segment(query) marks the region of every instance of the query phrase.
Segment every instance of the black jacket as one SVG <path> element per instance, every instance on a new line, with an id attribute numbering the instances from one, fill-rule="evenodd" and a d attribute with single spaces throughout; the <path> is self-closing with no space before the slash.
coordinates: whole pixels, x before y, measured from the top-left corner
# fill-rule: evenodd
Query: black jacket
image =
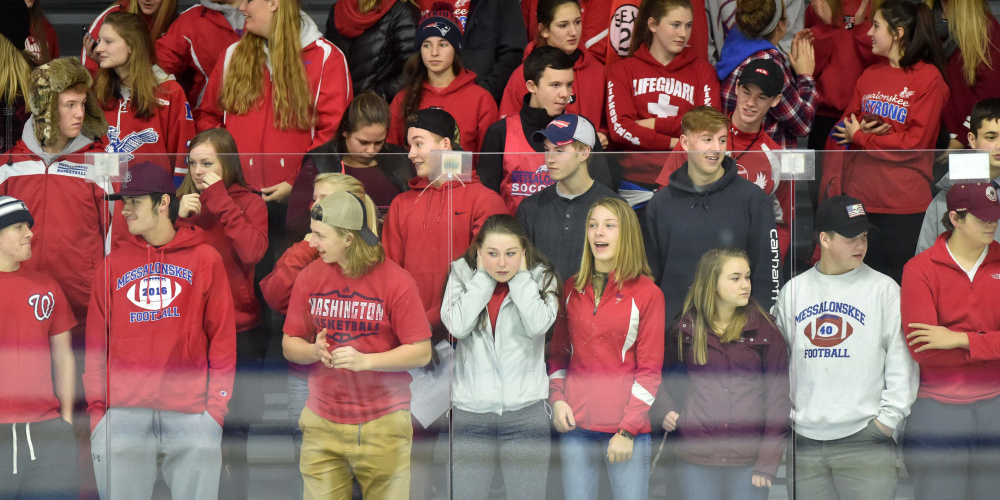
<path id="1" fill-rule="evenodd" d="M 504 90 L 512 73 L 522 62 L 524 48 L 526 47 L 527 36 L 519 2 L 515 0 L 470 0 L 471 15 L 466 25 L 461 54 L 464 67 L 477 75 L 476 82 L 492 94 L 499 105 Z"/>
<path id="2" fill-rule="evenodd" d="M 717 247 L 736 247 L 748 252 L 751 268 L 752 295 L 765 310 L 769 310 L 775 299 L 780 285 L 780 255 L 772 203 L 763 190 L 738 175 L 735 162 L 726 155 L 723 162 L 724 173 L 722 178 L 699 191 L 695 189 L 687 171 L 687 162 L 670 176 L 670 184 L 655 193 L 646 206 L 643 223 L 643 232 L 647 257 L 654 278 L 664 293 L 667 325 L 672 325 L 681 310 L 687 293 L 693 281 L 697 264 L 704 252 Z"/>
<path id="3" fill-rule="evenodd" d="M 402 75 L 405 62 L 415 52 L 414 40 L 419 10 L 408 2 L 398 1 L 390 9 L 377 23 L 355 38 L 346 38 L 338 32 L 335 26 L 335 2 L 327 20 L 325 37 L 337 46 L 345 55 L 351 75 L 354 95 L 359 95 L 370 88 L 388 102 L 403 88 L 404 83 Z"/>
<path id="4" fill-rule="evenodd" d="M 589 163 L 589 174 L 596 181 L 616 192 L 622 178 L 621 167 L 610 155 L 605 154 L 600 142 L 597 142 Z M 525 95 L 519 115 L 524 135 L 536 152 L 544 152 L 543 143 L 531 141 L 534 132 L 544 129 L 554 117 L 550 117 L 544 108 L 531 108 L 528 104 L 532 94 Z M 483 185 L 499 193 L 504 174 L 502 154 L 482 154 L 477 165 L 477 173 Z M 506 145 L 507 117 L 489 126 L 480 146 L 480 153 L 504 153 Z"/>
<path id="5" fill-rule="evenodd" d="M 524 199 L 518 206 L 516 213 L 517 220 L 525 230 L 529 241 L 551 261 L 557 272 L 560 282 L 564 282 L 579 271 L 587 229 L 587 215 L 594 203 L 605 198 L 613 198 L 622 199 L 619 195 L 605 186 L 595 181 L 587 191 L 571 199 L 560 196 L 555 185 L 550 186 Z"/>

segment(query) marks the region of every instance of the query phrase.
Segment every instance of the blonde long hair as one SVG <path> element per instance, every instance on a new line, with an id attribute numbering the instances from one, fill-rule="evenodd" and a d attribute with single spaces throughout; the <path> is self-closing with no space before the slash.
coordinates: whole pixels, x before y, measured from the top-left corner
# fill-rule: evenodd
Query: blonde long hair
<path id="1" fill-rule="evenodd" d="M 741 259 L 749 263 L 749 257 L 745 251 L 737 248 L 726 247 L 709 250 L 700 259 L 695 272 L 694 280 L 684 301 L 681 318 L 690 316 L 692 323 L 692 348 L 693 362 L 699 365 L 707 364 L 707 340 L 709 333 L 713 331 L 711 323 L 718 315 L 717 302 L 718 282 L 725 264 L 732 259 Z M 751 298 L 747 306 L 737 307 L 726 330 L 717 335 L 722 343 L 730 343 L 740 338 L 749 318 L 748 312 L 752 309 L 760 316 L 770 321 L 769 315 Z M 678 356 L 680 361 L 684 362 L 683 335 L 678 333 Z"/>
<path id="2" fill-rule="evenodd" d="M 177 16 L 177 0 L 163 0 L 153 18 L 153 24 L 148 26 L 151 32 L 153 40 L 157 39 L 166 32 L 170 25 Z M 144 16 L 140 8 L 138 0 L 129 0 L 128 5 L 127 12 Z"/>
<path id="3" fill-rule="evenodd" d="M 589 211 L 587 216 L 588 224 L 596 207 L 602 207 L 608 210 L 618 219 L 619 227 L 619 239 L 617 243 L 617 250 L 612 263 L 612 271 L 615 283 L 620 287 L 624 282 L 643 276 L 651 277 L 651 271 L 647 260 L 638 218 L 632 208 L 622 200 L 611 198 L 604 198 L 595 203 Z M 592 281 L 595 272 L 594 263 L 594 256 L 590 246 L 589 238 L 585 238 L 583 255 L 579 272 L 574 283 L 574 290 L 581 291 Z"/>
<path id="4" fill-rule="evenodd" d="M 314 181 L 314 185 L 324 184 L 332 188 L 337 192 L 342 191 L 346 191 L 351 193 L 363 200 L 368 217 L 367 224 L 370 230 L 377 236 L 379 236 L 377 214 L 377 208 L 373 201 L 365 192 L 364 186 L 359 180 L 352 176 L 346 174 L 333 172 L 334 173 L 325 173 L 317 175 Z"/>
<path id="5" fill-rule="evenodd" d="M 310 130 L 314 124 L 315 114 L 310 97 L 312 92 L 301 57 L 302 46 L 300 40 L 301 24 L 299 0 L 280 0 L 269 31 L 269 36 L 265 38 L 247 31 L 234 50 L 230 63 L 224 75 L 224 81 L 219 98 L 220 107 L 227 112 L 241 115 L 260 105 L 263 91 L 266 62 L 265 43 L 269 49 L 272 72 L 271 82 L 275 125 L 281 130 Z"/>
<path id="6" fill-rule="evenodd" d="M 967 84 L 971 86 L 975 85 L 977 80 L 977 70 L 982 63 L 989 69 L 993 69 L 993 62 L 990 56 L 990 45 L 996 46 L 993 40 L 988 38 L 990 25 L 989 17 L 991 14 L 985 0 L 952 0 L 948 2 L 945 14 L 948 20 L 949 37 L 955 41 L 961 53 L 963 60 L 963 74 Z M 932 10 L 934 6 L 934 0 L 924 0 Z M 1000 36 L 1000 33 L 994 33 L 993 36 Z"/>
<path id="7" fill-rule="evenodd" d="M 11 103 L 19 97 L 23 98 L 27 101 L 31 69 L 25 54 L 6 38 L 0 36 L 0 75 L 0 103 Z"/>
<path id="8" fill-rule="evenodd" d="M 131 51 L 126 65 L 130 81 L 131 100 L 135 109 L 136 116 L 145 119 L 151 118 L 161 106 L 158 101 L 156 95 L 160 90 L 158 80 L 152 68 L 156 61 L 155 50 L 148 26 L 141 15 L 122 12 L 113 12 L 106 16 L 104 24 L 114 29 Z M 110 110 L 117 106 L 115 101 L 120 93 L 124 83 L 114 69 L 101 68 L 97 74 L 94 90 L 98 103 L 106 110 Z"/>

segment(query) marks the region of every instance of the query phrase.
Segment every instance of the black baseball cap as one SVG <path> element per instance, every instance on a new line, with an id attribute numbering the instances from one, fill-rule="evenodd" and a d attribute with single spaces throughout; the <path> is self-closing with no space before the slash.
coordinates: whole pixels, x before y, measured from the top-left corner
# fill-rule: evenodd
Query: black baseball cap
<path id="1" fill-rule="evenodd" d="M 820 205 L 816 212 L 814 225 L 815 231 L 820 232 L 832 231 L 846 238 L 853 238 L 866 231 L 877 228 L 868 221 L 864 207 L 861 201 L 853 197 L 842 195 L 827 199 Z"/>
<path id="2" fill-rule="evenodd" d="M 156 193 L 172 193 L 176 191 L 173 180 L 173 176 L 163 167 L 150 162 L 145 162 L 130 166 L 123 176 L 122 183 L 118 192 L 107 196 L 108 200 L 120 200 L 126 197 L 141 196 Z"/>
<path id="3" fill-rule="evenodd" d="M 460 133 L 457 123 L 450 113 L 439 107 L 429 107 L 431 108 L 422 109 L 407 117 L 407 130 L 410 128 L 417 128 L 422 129 L 451 140 L 453 150 L 459 150 L 460 144 Z"/>
<path id="4" fill-rule="evenodd" d="M 739 78 L 738 85 L 745 86 L 749 84 L 753 84 L 760 88 L 763 94 L 768 97 L 774 97 L 780 94 L 784 85 L 784 75 L 780 67 L 773 59 L 765 58 L 759 58 L 751 61 L 745 66 Z"/>

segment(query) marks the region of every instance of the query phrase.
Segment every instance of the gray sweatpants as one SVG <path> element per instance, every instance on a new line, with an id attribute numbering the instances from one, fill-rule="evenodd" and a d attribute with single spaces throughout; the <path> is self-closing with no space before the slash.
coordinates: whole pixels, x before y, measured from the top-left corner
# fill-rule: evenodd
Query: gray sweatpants
<path id="1" fill-rule="evenodd" d="M 540 401 L 523 409 L 505 412 L 501 416 L 494 413 L 475 413 L 452 409 L 452 497 L 458 499 L 485 499 L 489 496 L 491 479 L 498 462 L 503 476 L 507 498 L 512 499 L 544 498 L 551 446 L 550 419 L 544 403 Z"/>
<path id="2" fill-rule="evenodd" d="M 139 500 L 151 498 L 158 471 L 158 459 L 162 459 L 162 474 L 175 500 L 216 500 L 218 495 L 219 477 L 221 466 L 221 444 L 222 428 L 207 412 L 190 414 L 144 408 L 110 408 L 106 415 L 96 426 L 91 436 L 92 457 L 99 493 L 102 500 Z"/>

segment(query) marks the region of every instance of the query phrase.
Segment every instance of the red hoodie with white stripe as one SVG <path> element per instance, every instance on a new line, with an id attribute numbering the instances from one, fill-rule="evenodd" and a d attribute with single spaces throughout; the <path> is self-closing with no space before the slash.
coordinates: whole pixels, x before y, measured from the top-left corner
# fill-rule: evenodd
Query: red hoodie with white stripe
<path id="1" fill-rule="evenodd" d="M 110 407 L 140 407 L 192 414 L 207 411 L 221 426 L 228 411 L 236 363 L 236 338 L 234 306 L 222 257 L 206 243 L 201 228 L 180 227 L 171 241 L 160 247 L 153 247 L 140 236 L 134 236 L 106 258 L 94 286 L 87 318 L 85 367 L 83 381 L 92 430 Z"/>
<path id="2" fill-rule="evenodd" d="M 643 276 L 627 281 L 619 288 L 611 274 L 600 302 L 595 304 L 593 287 L 589 283 L 581 292 L 573 289 L 574 277 L 566 281 L 564 288 L 565 309 L 556 320 L 548 362 L 551 402 L 564 401 L 571 406 L 577 427 L 599 432 L 614 433 L 620 429 L 636 434 L 652 432 L 648 412 L 660 385 L 662 368 L 665 324 L 663 294 L 650 278 Z"/>

